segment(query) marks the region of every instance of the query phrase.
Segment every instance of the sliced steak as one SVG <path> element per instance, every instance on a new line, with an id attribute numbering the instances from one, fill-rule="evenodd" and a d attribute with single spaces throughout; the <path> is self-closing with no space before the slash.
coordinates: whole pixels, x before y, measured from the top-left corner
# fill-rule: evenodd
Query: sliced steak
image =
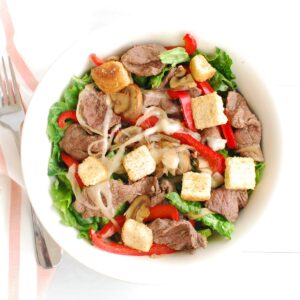
<path id="1" fill-rule="evenodd" d="M 256 161 L 264 161 L 264 157 L 261 148 L 260 144 L 262 136 L 262 127 L 260 122 L 255 115 L 251 111 L 247 103 L 245 98 L 240 94 L 236 92 L 232 91 L 228 93 L 226 107 L 226 112 L 231 124 L 234 128 L 238 128 L 234 132 L 235 137 L 237 145 L 237 152 L 242 156 L 248 157 L 252 157 Z"/>
<path id="2" fill-rule="evenodd" d="M 84 122 L 83 126 L 86 124 L 96 132 L 100 134 L 103 132 L 103 124 L 105 119 L 105 115 L 108 109 L 107 96 L 102 92 L 96 90 L 93 84 L 89 84 L 80 92 L 76 114 L 80 116 L 79 123 L 81 118 Z M 112 111 L 112 116 L 110 120 L 109 127 L 110 128 L 120 123 L 121 121 L 121 117 L 116 115 Z"/>
<path id="3" fill-rule="evenodd" d="M 170 100 L 170 99 L 166 91 L 160 90 L 143 90 L 143 99 L 144 99 L 143 103 L 144 107 L 156 106 L 161 108 L 162 109 L 169 115 L 170 115 L 175 118 L 180 116 L 181 112 L 180 105 L 175 101 Z"/>
<path id="4" fill-rule="evenodd" d="M 153 176 L 149 176 L 142 179 L 132 184 L 124 184 L 118 180 L 110 180 L 110 186 L 112 194 L 112 201 L 114 209 L 118 208 L 122 204 L 126 202 L 131 203 L 134 199 L 140 195 L 148 195 L 151 200 L 151 207 L 163 201 L 164 199 L 164 194 L 160 188 L 157 178 Z M 93 205 L 93 201 L 89 198 L 89 190 L 94 187 L 84 187 L 83 190 L 84 199 L 87 201 L 87 206 L 77 201 L 74 202 L 74 207 L 77 211 L 81 213 L 84 218 L 96 216 L 102 216 L 101 210 L 95 210 L 89 207 L 88 206 Z"/>
<path id="5" fill-rule="evenodd" d="M 245 98 L 240 94 L 234 91 L 230 91 L 228 94 L 227 98 L 226 107 L 226 113 L 230 121 L 232 126 L 235 128 L 243 128 L 250 125 L 258 126 L 261 124 L 260 123 L 255 115 L 251 111 L 247 103 Z"/>
<path id="6" fill-rule="evenodd" d="M 164 47 L 158 44 L 144 44 L 135 46 L 122 55 L 121 61 L 124 65 L 128 71 L 139 76 L 149 76 L 156 75 L 160 73 L 164 67 L 164 65 L 161 61 L 159 57 L 160 53 L 166 50 Z"/>
<path id="7" fill-rule="evenodd" d="M 101 136 L 97 135 L 92 135 L 87 132 L 78 124 L 72 124 L 65 132 L 64 136 L 60 142 L 60 149 L 65 152 L 76 160 L 81 161 L 88 157 L 88 148 L 90 144 L 98 140 L 101 141 Z M 94 145 L 91 150 L 94 152 L 100 153 L 103 148 L 103 144 L 101 142 Z"/>
<path id="8" fill-rule="evenodd" d="M 208 201 L 205 202 L 205 206 L 209 209 L 224 216 L 227 220 L 231 222 L 235 222 L 238 216 L 239 208 L 242 208 L 246 206 L 248 199 L 248 195 L 247 191 L 237 190 L 230 190 L 223 188 L 219 188 L 214 190 L 213 191 L 211 197 Z"/>
<path id="9" fill-rule="evenodd" d="M 172 68 L 164 78 L 158 88 L 159 89 L 164 89 L 169 83 L 169 82 L 176 72 L 177 67 L 173 67 L 175 68 Z"/>
<path id="10" fill-rule="evenodd" d="M 201 141 L 202 143 L 206 143 L 207 142 L 207 138 L 213 138 L 220 139 L 222 138 L 220 133 L 217 127 L 216 126 L 214 127 L 207 128 L 201 131 Z"/>
<path id="11" fill-rule="evenodd" d="M 257 126 L 250 125 L 240 129 L 236 129 L 234 133 L 237 145 L 237 152 L 242 156 L 248 157 L 252 157 L 255 161 L 264 161 L 264 157 L 261 149 L 260 144 L 262 134 L 260 125 L 258 126 Z"/>
<path id="12" fill-rule="evenodd" d="M 188 221 L 182 220 L 177 222 L 172 220 L 164 219 L 155 219 L 149 226 L 153 233 L 153 239 L 155 243 L 159 244 L 163 244 L 168 246 L 173 249 L 178 250 L 189 250 L 207 246 L 207 241 L 204 237 L 197 233 L 193 226 Z"/>

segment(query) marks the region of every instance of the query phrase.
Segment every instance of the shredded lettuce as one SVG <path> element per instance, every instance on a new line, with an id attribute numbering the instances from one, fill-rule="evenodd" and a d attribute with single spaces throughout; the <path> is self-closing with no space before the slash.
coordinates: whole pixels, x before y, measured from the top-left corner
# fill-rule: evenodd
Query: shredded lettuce
<path id="1" fill-rule="evenodd" d="M 217 232 L 221 235 L 229 239 L 231 238 L 231 235 L 234 230 L 234 224 L 228 221 L 221 215 L 215 213 L 211 213 L 195 220 L 204 224 Z M 190 214 L 200 214 L 201 212 L 202 205 L 200 202 L 186 201 L 183 200 L 177 192 L 171 192 L 164 196 L 169 200 L 169 202 L 173 205 L 183 214 L 187 215 Z"/>
<path id="2" fill-rule="evenodd" d="M 165 64 L 172 65 L 172 67 L 176 66 L 178 64 L 191 61 L 189 55 L 183 47 L 177 47 L 170 50 L 167 50 L 163 52 L 160 54 L 160 58 L 161 62 Z"/>

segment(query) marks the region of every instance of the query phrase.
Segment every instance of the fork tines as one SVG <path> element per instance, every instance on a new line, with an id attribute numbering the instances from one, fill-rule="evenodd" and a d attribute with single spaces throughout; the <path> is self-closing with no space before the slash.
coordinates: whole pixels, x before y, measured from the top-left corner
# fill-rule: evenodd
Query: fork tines
<path id="1" fill-rule="evenodd" d="M 21 97 L 13 66 L 10 57 L 8 57 L 8 68 L 3 56 L 2 57 L 2 64 L 0 70 L 0 91 L 1 89 L 0 98 L 0 115 L 7 113 L 14 110 L 22 108 L 22 104 Z"/>

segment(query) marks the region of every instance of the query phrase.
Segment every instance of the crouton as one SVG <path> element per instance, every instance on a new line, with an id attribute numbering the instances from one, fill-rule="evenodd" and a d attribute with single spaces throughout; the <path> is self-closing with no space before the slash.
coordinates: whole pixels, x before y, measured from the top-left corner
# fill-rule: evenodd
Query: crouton
<path id="1" fill-rule="evenodd" d="M 151 229 L 146 225 L 142 223 L 136 221 L 132 219 L 127 219 L 122 228 L 121 237 L 125 245 L 138 250 L 146 252 L 149 251 L 153 243 L 153 233 Z"/>
<path id="2" fill-rule="evenodd" d="M 89 155 L 83 162 L 79 164 L 78 169 L 78 174 L 82 181 L 84 185 L 88 186 L 93 185 L 94 185 L 107 179 L 107 171 L 106 169 L 100 160 L 94 157 L 90 156 Z"/>
<path id="3" fill-rule="evenodd" d="M 243 190 L 248 189 L 254 189 L 256 184 L 255 179 L 255 164 L 253 158 L 243 157 L 228 157 L 225 161 L 226 166 L 225 171 L 225 189 L 239 189 Z"/>
<path id="4" fill-rule="evenodd" d="M 156 164 L 148 149 L 145 145 L 143 145 L 127 154 L 124 158 L 123 163 L 125 169 L 131 181 L 136 181 L 154 172 L 156 168 Z"/>
<path id="5" fill-rule="evenodd" d="M 193 98 L 191 100 L 193 117 L 196 129 L 203 129 L 227 123 L 227 118 L 224 112 L 223 102 L 221 97 L 215 92 L 210 94 Z"/>
<path id="6" fill-rule="evenodd" d="M 99 66 L 92 69 L 91 75 L 96 84 L 103 92 L 108 93 L 114 93 L 118 92 L 123 89 L 131 83 L 131 80 L 129 75 L 122 63 L 117 61 L 108 61 Z"/>
<path id="7" fill-rule="evenodd" d="M 211 189 L 211 175 L 207 173 L 202 173 L 188 172 L 183 174 L 182 187 L 181 195 L 182 199 L 189 201 L 205 201 L 210 199 Z"/>
<path id="8" fill-rule="evenodd" d="M 190 64 L 190 70 L 193 77 L 196 81 L 202 82 L 207 80 L 211 78 L 215 75 L 216 70 L 209 64 L 203 55 L 198 54 L 191 59 Z"/>

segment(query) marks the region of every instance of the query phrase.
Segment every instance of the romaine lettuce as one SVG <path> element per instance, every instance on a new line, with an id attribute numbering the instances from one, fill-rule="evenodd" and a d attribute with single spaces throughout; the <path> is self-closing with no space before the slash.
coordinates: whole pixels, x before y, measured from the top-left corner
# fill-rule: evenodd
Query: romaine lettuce
<path id="1" fill-rule="evenodd" d="M 221 215 L 215 213 L 211 213 L 195 220 L 204 224 L 217 232 L 221 235 L 229 239 L 231 238 L 231 235 L 234 230 L 234 224 L 228 221 Z M 173 205 L 183 214 L 187 215 L 192 214 L 196 215 L 201 213 L 202 204 L 199 202 L 189 201 L 185 201 L 181 198 L 179 194 L 175 192 L 171 192 L 164 196 L 169 200 L 169 202 Z"/>
<path id="2" fill-rule="evenodd" d="M 167 50 L 163 52 L 160 54 L 160 58 L 161 62 L 165 64 L 172 65 L 172 67 L 176 66 L 178 64 L 191 61 L 189 55 L 183 47 L 177 47 L 170 50 Z"/>

